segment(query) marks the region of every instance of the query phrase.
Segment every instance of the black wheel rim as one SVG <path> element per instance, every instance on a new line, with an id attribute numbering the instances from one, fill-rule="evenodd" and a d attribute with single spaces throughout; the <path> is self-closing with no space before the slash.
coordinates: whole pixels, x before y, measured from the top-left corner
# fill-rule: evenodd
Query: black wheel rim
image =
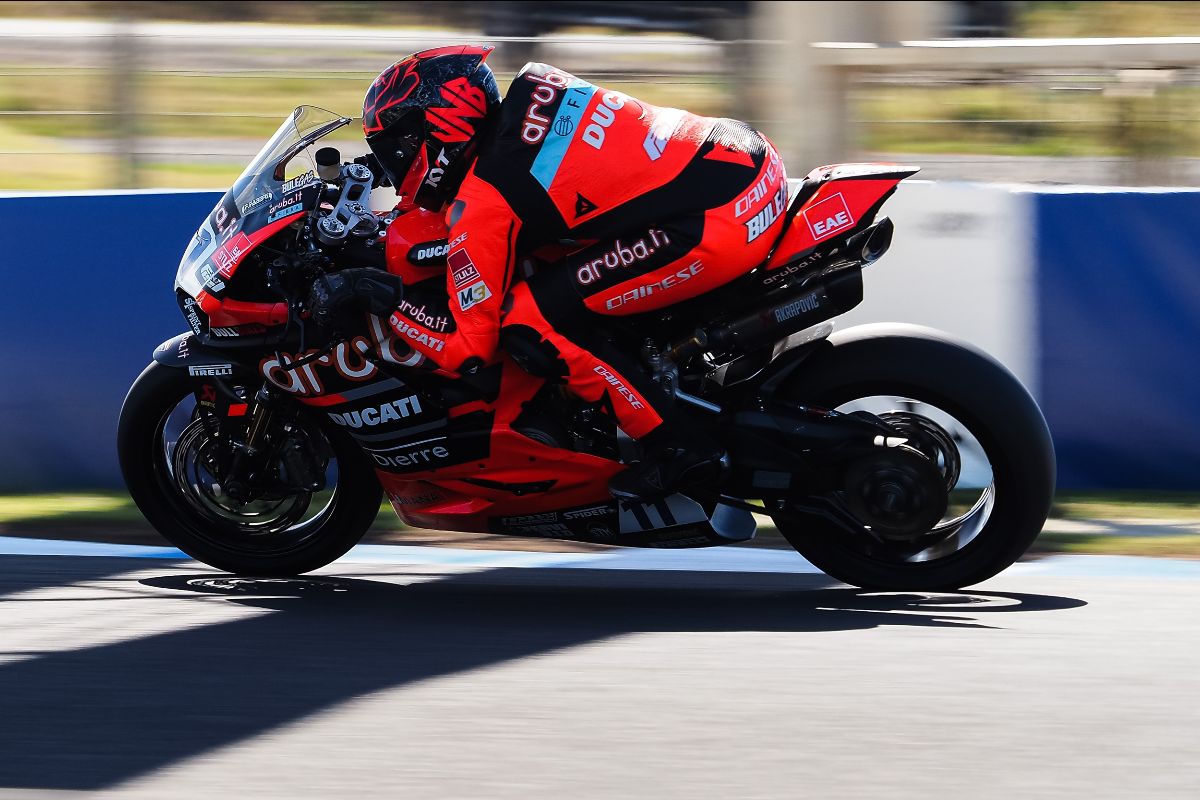
<path id="1" fill-rule="evenodd" d="M 301 549 L 313 539 L 332 514 L 339 495 L 339 471 L 336 456 L 331 457 L 325 473 L 327 488 L 317 493 L 298 491 L 265 495 L 243 504 L 224 492 L 213 465 L 214 433 L 218 426 L 217 418 L 197 405 L 193 396 L 188 392 L 164 413 L 156 429 L 153 454 L 154 468 L 164 492 L 177 511 L 177 518 L 192 534 L 210 546 L 236 555 L 276 557 Z M 297 435 L 319 437 L 329 445 L 319 428 L 302 417 L 297 426 Z"/>
<path id="2" fill-rule="evenodd" d="M 941 472 L 949 494 L 949 505 L 941 520 L 929 530 L 902 541 L 877 535 L 854 519 L 844 495 L 837 492 L 825 498 L 831 510 L 826 516 L 835 519 L 842 531 L 838 539 L 847 547 L 866 557 L 891 564 L 917 564 L 937 561 L 957 555 L 974 542 L 992 517 L 996 498 L 996 470 L 985 447 L 967 423 L 938 404 L 905 396 L 880 394 L 862 396 L 835 406 L 841 412 L 866 411 L 882 418 L 909 439 L 909 444 L 930 458 Z"/>

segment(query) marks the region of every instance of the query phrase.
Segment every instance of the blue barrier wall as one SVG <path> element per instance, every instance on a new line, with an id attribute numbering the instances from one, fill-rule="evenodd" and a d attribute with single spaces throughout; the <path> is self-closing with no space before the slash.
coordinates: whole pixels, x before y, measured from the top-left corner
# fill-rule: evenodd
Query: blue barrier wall
<path id="1" fill-rule="evenodd" d="M 1200 489 L 1200 370 L 1196 351 L 1200 345 L 1200 192 L 1152 192 L 1044 193 L 1035 195 L 1036 242 L 1035 249 L 1040 352 L 1039 400 L 1056 440 L 1060 487 Z"/>
<path id="2" fill-rule="evenodd" d="M 0 255 L 4 263 L 0 307 L 0 490 L 121 486 L 115 451 L 115 431 L 120 405 L 130 384 L 150 360 L 154 346 L 187 328 L 173 296 L 173 279 L 180 257 L 194 232 L 220 197 L 219 192 L 131 193 L 95 195 L 0 196 Z"/>
<path id="3" fill-rule="evenodd" d="M 1200 341 L 1200 192 L 1075 192 L 1022 193 L 1032 205 L 1035 243 L 1030 256 L 1037 309 L 1037 394 L 1054 434 L 1062 487 L 1200 489 L 1200 375 L 1193 352 Z M 5 261 L 0 296 L 0 491 L 121 486 L 115 453 L 116 423 L 122 398 L 159 343 L 186 328 L 172 296 L 174 269 L 192 234 L 220 196 L 217 192 L 0 196 L 0 253 Z"/>

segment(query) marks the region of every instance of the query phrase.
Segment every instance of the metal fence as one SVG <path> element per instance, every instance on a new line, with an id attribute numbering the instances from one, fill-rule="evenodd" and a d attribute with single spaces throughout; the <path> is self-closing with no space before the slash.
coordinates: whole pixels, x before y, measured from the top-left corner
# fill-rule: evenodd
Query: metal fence
<path id="1" fill-rule="evenodd" d="M 888 46 L 832 43 L 813 45 L 825 70 L 835 75 L 840 92 L 837 102 L 850 110 L 851 119 L 846 123 L 860 152 L 918 157 L 929 177 L 1004 181 L 1147 185 L 1151 184 L 1194 185 L 1200 176 L 1200 135 L 1195 124 L 1200 111 L 1200 37 L 1165 38 L 956 40 L 903 42 Z"/>
<path id="2" fill-rule="evenodd" d="M 922 163 L 924 178 L 960 180 L 1129 185 L 1196 184 L 1200 178 L 1200 69 L 1049 70 L 982 72 L 977 74 L 913 71 L 860 75 L 851 87 L 849 101 L 858 151 L 866 156 Z"/>
<path id="3" fill-rule="evenodd" d="M 205 188 L 224 187 L 293 106 L 306 102 L 351 116 L 359 113 L 363 92 L 379 70 L 411 51 L 438 44 L 485 41 L 498 47 L 491 61 L 503 83 L 527 60 L 544 60 L 651 102 L 750 120 L 782 145 L 794 176 L 819 163 L 860 158 L 916 162 L 934 179 L 1105 184 L 1195 184 L 1200 178 L 1200 40 L 1121 40 L 1120 44 L 1027 41 L 997 46 L 932 42 L 891 45 L 817 46 L 767 37 L 788 35 L 759 24 L 754 38 L 715 40 L 692 35 L 557 35 L 541 37 L 487 37 L 453 29 L 311 27 L 276 25 L 5 19 L 0 26 L 0 189 Z M 810 79 L 788 97 L 776 90 L 807 70 L 830 72 L 832 90 L 822 95 Z M 340 146 L 351 153 L 363 145 L 348 132 Z M 817 125 L 822 118 L 845 117 L 835 125 Z"/>

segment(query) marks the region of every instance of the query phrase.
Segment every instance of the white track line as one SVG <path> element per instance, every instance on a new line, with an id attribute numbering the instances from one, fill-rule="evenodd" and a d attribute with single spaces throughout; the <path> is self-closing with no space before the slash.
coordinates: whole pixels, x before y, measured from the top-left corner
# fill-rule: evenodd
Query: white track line
<path id="1" fill-rule="evenodd" d="M 793 552 L 783 550 L 725 547 L 680 550 L 630 549 L 599 553 L 555 553 L 392 545 L 358 545 L 336 564 L 399 564 L 491 569 L 502 568 L 535 568 L 646 571 L 734 572 L 781 574 L 819 574 L 819 570 Z M 1116 556 L 1060 555 L 1014 565 L 1007 573 L 1086 577 L 1150 577 L 1200 579 L 1200 561 Z M 173 547 L 107 544 L 90 542 L 0 537 L 0 555 L 29 556 L 109 557 L 184 561 L 189 558 Z"/>

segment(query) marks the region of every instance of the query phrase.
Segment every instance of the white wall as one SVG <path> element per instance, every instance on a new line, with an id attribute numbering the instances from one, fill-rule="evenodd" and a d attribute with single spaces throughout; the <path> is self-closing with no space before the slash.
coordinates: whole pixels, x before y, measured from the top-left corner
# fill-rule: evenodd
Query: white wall
<path id="1" fill-rule="evenodd" d="M 896 229 L 892 247 L 884 257 L 864 270 L 864 303 L 836 321 L 839 329 L 862 323 L 888 321 L 911 322 L 944 330 L 974 343 L 1004 363 L 1036 395 L 1036 307 L 1033 295 L 1032 232 L 1032 197 L 1001 186 L 909 181 L 903 182 L 881 212 L 895 221 Z"/>

